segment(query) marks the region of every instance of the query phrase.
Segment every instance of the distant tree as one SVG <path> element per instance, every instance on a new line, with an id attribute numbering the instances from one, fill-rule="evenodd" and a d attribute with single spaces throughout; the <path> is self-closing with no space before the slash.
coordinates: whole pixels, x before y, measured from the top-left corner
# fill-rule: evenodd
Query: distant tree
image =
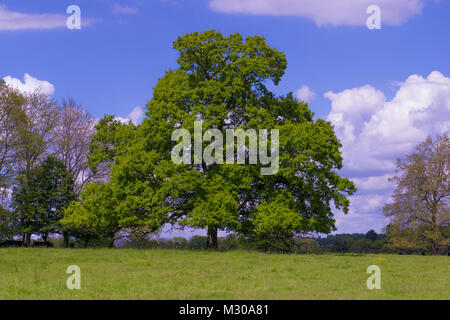
<path id="1" fill-rule="evenodd" d="M 14 229 L 13 229 L 10 221 L 10 217 L 11 213 L 0 205 L 0 241 L 3 240 L 11 239 L 14 235 Z"/>
<path id="2" fill-rule="evenodd" d="M 195 235 L 191 237 L 189 241 L 189 248 L 195 250 L 202 250 L 206 249 L 206 237 L 204 236 Z"/>
<path id="3" fill-rule="evenodd" d="M 18 177 L 16 186 L 13 191 L 12 197 L 13 221 L 20 233 L 25 235 L 24 240 L 25 244 L 29 247 L 31 239 L 31 234 L 41 235 L 46 242 L 49 233 L 58 233 L 63 231 L 59 222 L 70 202 L 76 199 L 74 191 L 74 184 L 72 175 L 67 170 L 63 163 L 54 156 L 48 156 L 42 164 L 42 165 L 24 173 Z"/>
<path id="4" fill-rule="evenodd" d="M 374 247 L 374 242 L 371 240 L 365 238 L 363 239 L 358 240 L 354 242 L 353 242 L 350 248 L 350 252 L 359 253 L 369 253 L 373 251 Z"/>
<path id="5" fill-rule="evenodd" d="M 59 109 L 51 97 L 43 93 L 37 91 L 32 93 L 24 93 L 25 100 L 21 107 L 24 116 L 16 123 L 17 143 L 15 147 L 17 173 L 26 174 L 41 164 L 44 160 L 52 151 L 55 131 L 54 130 L 58 122 Z"/>
<path id="6" fill-rule="evenodd" d="M 227 251 L 237 249 L 239 245 L 239 236 L 236 234 L 229 234 L 219 242 L 219 250 L 223 251 Z"/>
<path id="7" fill-rule="evenodd" d="M 370 240 L 375 241 L 378 239 L 378 236 L 376 232 L 372 229 L 370 230 L 366 233 L 365 238 Z"/>
<path id="8" fill-rule="evenodd" d="M 352 246 L 355 242 L 360 240 L 355 240 L 354 238 L 348 237 L 335 238 L 331 246 L 331 251 L 335 252 L 344 253 L 350 252 Z"/>
<path id="9" fill-rule="evenodd" d="M 61 159 L 69 172 L 73 175 L 75 183 L 75 192 L 79 195 L 86 185 L 98 179 L 104 178 L 109 171 L 105 166 L 97 166 L 95 173 L 90 169 L 88 162 L 88 158 L 90 142 L 95 132 L 96 119 L 92 117 L 85 111 L 78 106 L 73 98 L 68 98 L 63 100 L 62 106 L 58 116 L 58 122 L 55 128 L 55 138 L 54 140 L 55 152 L 60 160 Z"/>
<path id="10" fill-rule="evenodd" d="M 7 195 L 7 191 L 15 178 L 18 161 L 17 146 L 20 144 L 19 133 L 18 129 L 20 124 L 24 122 L 26 117 L 21 107 L 25 104 L 25 99 L 18 91 L 8 87 L 4 83 L 0 83 L 0 205 Z"/>
<path id="11" fill-rule="evenodd" d="M 185 238 L 181 237 L 174 237 L 173 239 L 169 239 L 168 241 L 168 245 L 170 249 L 187 249 L 188 247 L 188 242 Z"/>
<path id="12" fill-rule="evenodd" d="M 393 251 L 388 247 L 386 238 L 382 239 L 379 239 L 373 242 L 373 253 L 381 253 L 379 252 L 388 253 L 392 253 Z"/>
<path id="13" fill-rule="evenodd" d="M 385 216 L 390 219 L 390 226 L 386 231 L 394 246 L 405 248 L 417 248 L 430 247 L 432 254 L 437 254 L 440 248 L 448 253 L 448 247 L 450 243 L 450 149 L 450 139 L 447 135 L 438 137 L 434 142 L 430 136 L 416 147 L 416 152 L 406 156 L 406 159 L 397 159 L 398 175 L 392 179 L 397 185 L 393 198 L 393 203 L 387 204 L 383 209 Z"/>
<path id="14" fill-rule="evenodd" d="M 295 242 L 296 252 L 304 254 L 318 253 L 322 252 L 319 244 L 315 239 L 311 238 L 299 238 L 301 239 L 296 239 Z"/>

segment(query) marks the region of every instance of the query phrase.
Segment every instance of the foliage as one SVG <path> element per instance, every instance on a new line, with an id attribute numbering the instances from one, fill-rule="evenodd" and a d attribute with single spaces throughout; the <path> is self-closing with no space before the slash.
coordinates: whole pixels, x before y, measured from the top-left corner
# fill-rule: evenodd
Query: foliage
<path id="1" fill-rule="evenodd" d="M 205 236 L 202 236 L 196 235 L 191 237 L 189 243 L 189 247 L 190 249 L 199 250 L 205 250 L 206 248 L 207 241 Z"/>
<path id="2" fill-rule="evenodd" d="M 79 195 L 82 190 L 91 182 L 105 178 L 109 170 L 106 166 L 98 166 L 95 173 L 90 169 L 87 156 L 89 152 L 90 143 L 92 137 L 96 131 L 95 126 L 96 119 L 91 116 L 77 105 L 74 99 L 68 98 L 63 100 L 62 105 L 58 113 L 58 123 L 54 130 L 55 139 L 54 140 L 54 146 L 55 152 L 64 163 L 67 169 L 74 176 L 75 186 L 75 192 Z"/>
<path id="3" fill-rule="evenodd" d="M 99 183 L 101 184 L 92 183 L 81 193 L 81 202 L 72 202 L 66 210 L 61 223 L 66 229 L 79 234 L 90 235 L 93 237 L 107 238 L 110 242 L 110 247 L 112 247 L 118 235 L 118 232 L 124 227 L 125 217 L 121 216 L 118 210 L 118 204 L 113 196 L 110 184 L 106 183 Z"/>
<path id="4" fill-rule="evenodd" d="M 18 154 L 15 152 L 16 148 L 20 143 L 18 127 L 18 124 L 24 121 L 25 115 L 21 108 L 21 107 L 25 102 L 25 98 L 16 90 L 10 88 L 0 82 L 0 204 L 6 195 L 4 194 L 6 190 L 10 185 L 14 179 L 15 170 L 18 162 Z"/>
<path id="5" fill-rule="evenodd" d="M 23 115 L 16 124 L 18 142 L 15 146 L 15 151 L 17 164 L 16 171 L 17 174 L 27 174 L 40 165 L 50 154 L 50 150 L 53 145 L 55 134 L 55 129 L 58 124 L 58 115 L 59 109 L 55 102 L 46 94 L 36 91 L 36 92 L 24 94 L 24 102 L 20 107 Z"/>
<path id="6" fill-rule="evenodd" d="M 63 163 L 53 156 L 48 156 L 42 165 L 22 174 L 18 179 L 17 184 L 13 192 L 12 198 L 13 220 L 17 234 L 27 234 L 27 245 L 30 245 L 30 234 L 42 235 L 45 241 L 49 233 L 61 233 L 62 229 L 59 221 L 62 217 L 65 209 L 71 201 L 75 200 L 76 196 L 74 192 L 74 183 L 72 175 L 67 171 Z"/>
<path id="7" fill-rule="evenodd" d="M 311 238 L 301 238 L 295 240 L 295 245 L 294 249 L 296 253 L 305 254 L 321 253 L 322 251 L 319 244 L 315 239 Z"/>
<path id="8" fill-rule="evenodd" d="M 234 250 L 239 248 L 239 239 L 238 235 L 234 234 L 230 234 L 223 238 L 219 238 L 219 245 L 218 249 L 221 251 L 227 251 Z"/>
<path id="9" fill-rule="evenodd" d="M 112 167 L 110 182 L 112 195 L 120 207 L 121 215 L 139 216 L 143 224 L 149 224 L 156 229 L 169 222 L 196 228 L 208 228 L 207 247 L 218 248 L 217 230 L 240 232 L 250 237 L 254 232 L 281 239 L 292 238 L 295 232 L 329 232 L 335 229 L 331 204 L 347 213 L 349 202 L 346 196 L 356 191 L 352 182 L 339 176 L 335 171 L 342 167 L 341 146 L 330 123 L 319 119 L 314 121 L 307 104 L 296 100 L 291 94 L 277 97 L 266 87 L 269 81 L 278 84 L 286 68 L 286 60 L 283 53 L 268 46 L 263 37 L 256 36 L 244 38 L 239 34 L 232 34 L 226 37 L 215 30 L 183 35 L 174 42 L 174 48 L 179 52 L 178 69 L 167 71 L 154 88 L 153 97 L 148 104 L 147 118 L 138 126 L 120 124 L 110 116 L 101 120 L 91 144 L 90 163 L 93 168 L 104 162 Z M 203 121 L 203 129 L 280 129 L 280 167 L 277 175 L 261 176 L 262 164 L 243 165 L 175 164 L 171 161 L 171 151 L 175 144 L 171 139 L 174 130 L 181 127 L 192 133 L 196 119 Z"/>
<path id="10" fill-rule="evenodd" d="M 351 244 L 350 250 L 351 252 L 360 253 L 368 253 L 372 251 L 373 249 L 373 241 L 369 239 L 364 238 L 356 241 Z"/>
<path id="11" fill-rule="evenodd" d="M 397 185 L 393 198 L 393 203 L 386 204 L 383 210 L 386 217 L 390 219 L 390 225 L 386 230 L 394 247 L 408 249 L 421 248 L 425 250 L 429 247 L 434 255 L 441 250 L 447 252 L 450 244 L 450 167 L 450 140 L 448 136 L 440 136 L 435 141 L 430 137 L 416 147 L 416 152 L 406 156 L 406 159 L 397 159 L 398 175 L 392 179 Z"/>
<path id="12" fill-rule="evenodd" d="M 366 233 L 365 238 L 370 240 L 375 241 L 378 239 L 378 236 L 376 232 L 372 229 L 370 230 Z"/>
<path id="13" fill-rule="evenodd" d="M 11 226 L 11 222 L 10 219 L 11 213 L 0 205 L 0 241 L 10 239 L 14 236 L 14 230 Z"/>

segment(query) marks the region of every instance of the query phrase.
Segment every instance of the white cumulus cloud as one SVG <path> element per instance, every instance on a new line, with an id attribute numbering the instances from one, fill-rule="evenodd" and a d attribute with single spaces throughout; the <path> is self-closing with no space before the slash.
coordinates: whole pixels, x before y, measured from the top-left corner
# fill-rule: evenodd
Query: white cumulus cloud
<path id="1" fill-rule="evenodd" d="M 417 75 L 412 75 L 403 82 L 392 100 L 387 101 L 383 92 L 379 91 L 368 85 L 336 93 L 330 92 L 325 93 L 325 97 L 331 100 L 332 110 L 327 119 L 333 123 L 336 133 L 343 145 L 344 166 L 348 169 L 357 171 L 376 170 L 388 172 L 394 169 L 394 159 L 412 151 L 415 145 L 423 141 L 427 136 L 446 133 L 450 127 L 450 79 L 435 70 L 427 78 Z"/>
<path id="2" fill-rule="evenodd" d="M 23 82 L 19 79 L 10 77 L 12 76 L 7 76 L 3 78 L 4 81 L 9 87 L 17 89 L 22 92 L 31 93 L 38 90 L 42 93 L 49 95 L 53 95 L 55 90 L 54 85 L 47 81 L 41 80 L 37 80 L 39 79 L 32 77 L 27 72 L 24 76 L 24 80 Z"/>
<path id="3" fill-rule="evenodd" d="M 301 100 L 309 103 L 314 100 L 315 97 L 315 93 L 306 85 L 304 85 L 296 91 L 295 94 L 296 97 Z"/>
<path id="4" fill-rule="evenodd" d="M 374 191 L 385 190 L 390 188 L 393 186 L 393 182 L 392 182 L 388 180 L 391 176 L 390 174 L 386 174 L 378 176 L 359 177 L 351 178 L 351 179 L 355 184 L 359 191 Z"/>
<path id="5" fill-rule="evenodd" d="M 117 120 L 125 124 L 127 124 L 131 121 L 133 124 L 138 125 L 143 120 L 145 112 L 144 111 L 142 107 L 138 106 L 134 108 L 126 118 L 120 117 L 116 117 Z"/>
<path id="6" fill-rule="evenodd" d="M 212 10 L 217 12 L 232 13 L 238 13 L 258 15 L 283 16 L 297 16 L 313 20 L 318 26 L 329 25 L 336 26 L 343 25 L 352 26 L 365 25 L 369 16 L 366 11 L 369 6 L 375 4 L 379 6 L 381 10 L 381 14 L 382 24 L 393 25 L 400 25 L 415 16 L 420 15 L 425 4 L 429 0 L 378 0 L 374 2 L 373 0 L 210 0 L 209 5 Z"/>
<path id="7" fill-rule="evenodd" d="M 66 22 L 69 16 L 65 14 L 50 14 L 48 13 L 32 14 L 8 10 L 5 5 L 0 5 L 0 31 L 32 30 L 32 29 L 41 30 L 46 30 L 62 28 L 66 28 Z M 88 26 L 96 22 L 96 19 L 86 18 L 82 17 L 82 26 Z"/>

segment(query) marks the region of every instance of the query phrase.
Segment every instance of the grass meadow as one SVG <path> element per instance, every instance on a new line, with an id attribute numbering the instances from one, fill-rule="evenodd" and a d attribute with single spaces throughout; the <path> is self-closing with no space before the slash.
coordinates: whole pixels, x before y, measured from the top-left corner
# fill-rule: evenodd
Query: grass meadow
<path id="1" fill-rule="evenodd" d="M 9 248 L 0 250 L 0 299 L 273 299 L 277 300 L 286 299 L 450 299 L 450 259 L 445 256 L 363 255 L 347 254 L 295 255 L 267 254 L 243 251 L 220 252 L 171 250 L 105 249 L 67 249 Z M 78 265 L 81 269 L 81 290 L 69 290 L 66 286 L 67 275 L 66 268 L 70 265 Z M 368 290 L 366 284 L 369 275 L 365 271 L 369 265 L 378 265 L 381 269 L 381 290 Z"/>

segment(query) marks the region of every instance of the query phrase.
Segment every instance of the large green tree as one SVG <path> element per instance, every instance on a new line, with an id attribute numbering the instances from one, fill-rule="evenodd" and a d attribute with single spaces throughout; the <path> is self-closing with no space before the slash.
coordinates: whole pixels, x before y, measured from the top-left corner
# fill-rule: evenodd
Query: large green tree
<path id="1" fill-rule="evenodd" d="M 177 223 L 184 226 L 207 229 L 208 247 L 217 248 L 217 230 L 236 231 L 246 234 L 280 235 L 316 231 L 326 233 L 336 229 L 331 205 L 347 213 L 349 202 L 346 196 L 356 191 L 353 182 L 339 176 L 336 171 L 342 167 L 341 146 L 330 123 L 320 119 L 315 120 L 306 103 L 297 100 L 291 95 L 277 96 L 269 90 L 270 81 L 277 86 L 284 73 L 287 63 L 283 53 L 269 46 L 262 36 L 250 36 L 245 39 L 239 34 L 224 36 L 216 31 L 186 34 L 173 43 L 179 54 L 177 69 L 167 71 L 154 88 L 153 97 L 148 104 L 147 117 L 142 124 L 132 130 L 127 130 L 107 117 L 100 124 L 90 153 L 95 165 L 104 162 L 112 164 L 110 183 L 123 214 L 139 217 L 156 228 L 166 223 Z M 269 150 L 279 147 L 279 168 L 274 175 L 262 175 L 260 170 L 268 165 L 248 164 L 252 153 L 246 147 L 245 164 L 196 163 L 176 164 L 170 158 L 176 142 L 171 140 L 174 129 L 185 128 L 194 136 L 194 121 L 202 121 L 203 132 L 211 128 L 223 132 L 228 129 L 279 129 L 279 145 L 268 142 Z M 235 141 L 218 152 L 234 151 L 243 142 Z M 204 136 L 203 149 L 210 143 Z"/>

